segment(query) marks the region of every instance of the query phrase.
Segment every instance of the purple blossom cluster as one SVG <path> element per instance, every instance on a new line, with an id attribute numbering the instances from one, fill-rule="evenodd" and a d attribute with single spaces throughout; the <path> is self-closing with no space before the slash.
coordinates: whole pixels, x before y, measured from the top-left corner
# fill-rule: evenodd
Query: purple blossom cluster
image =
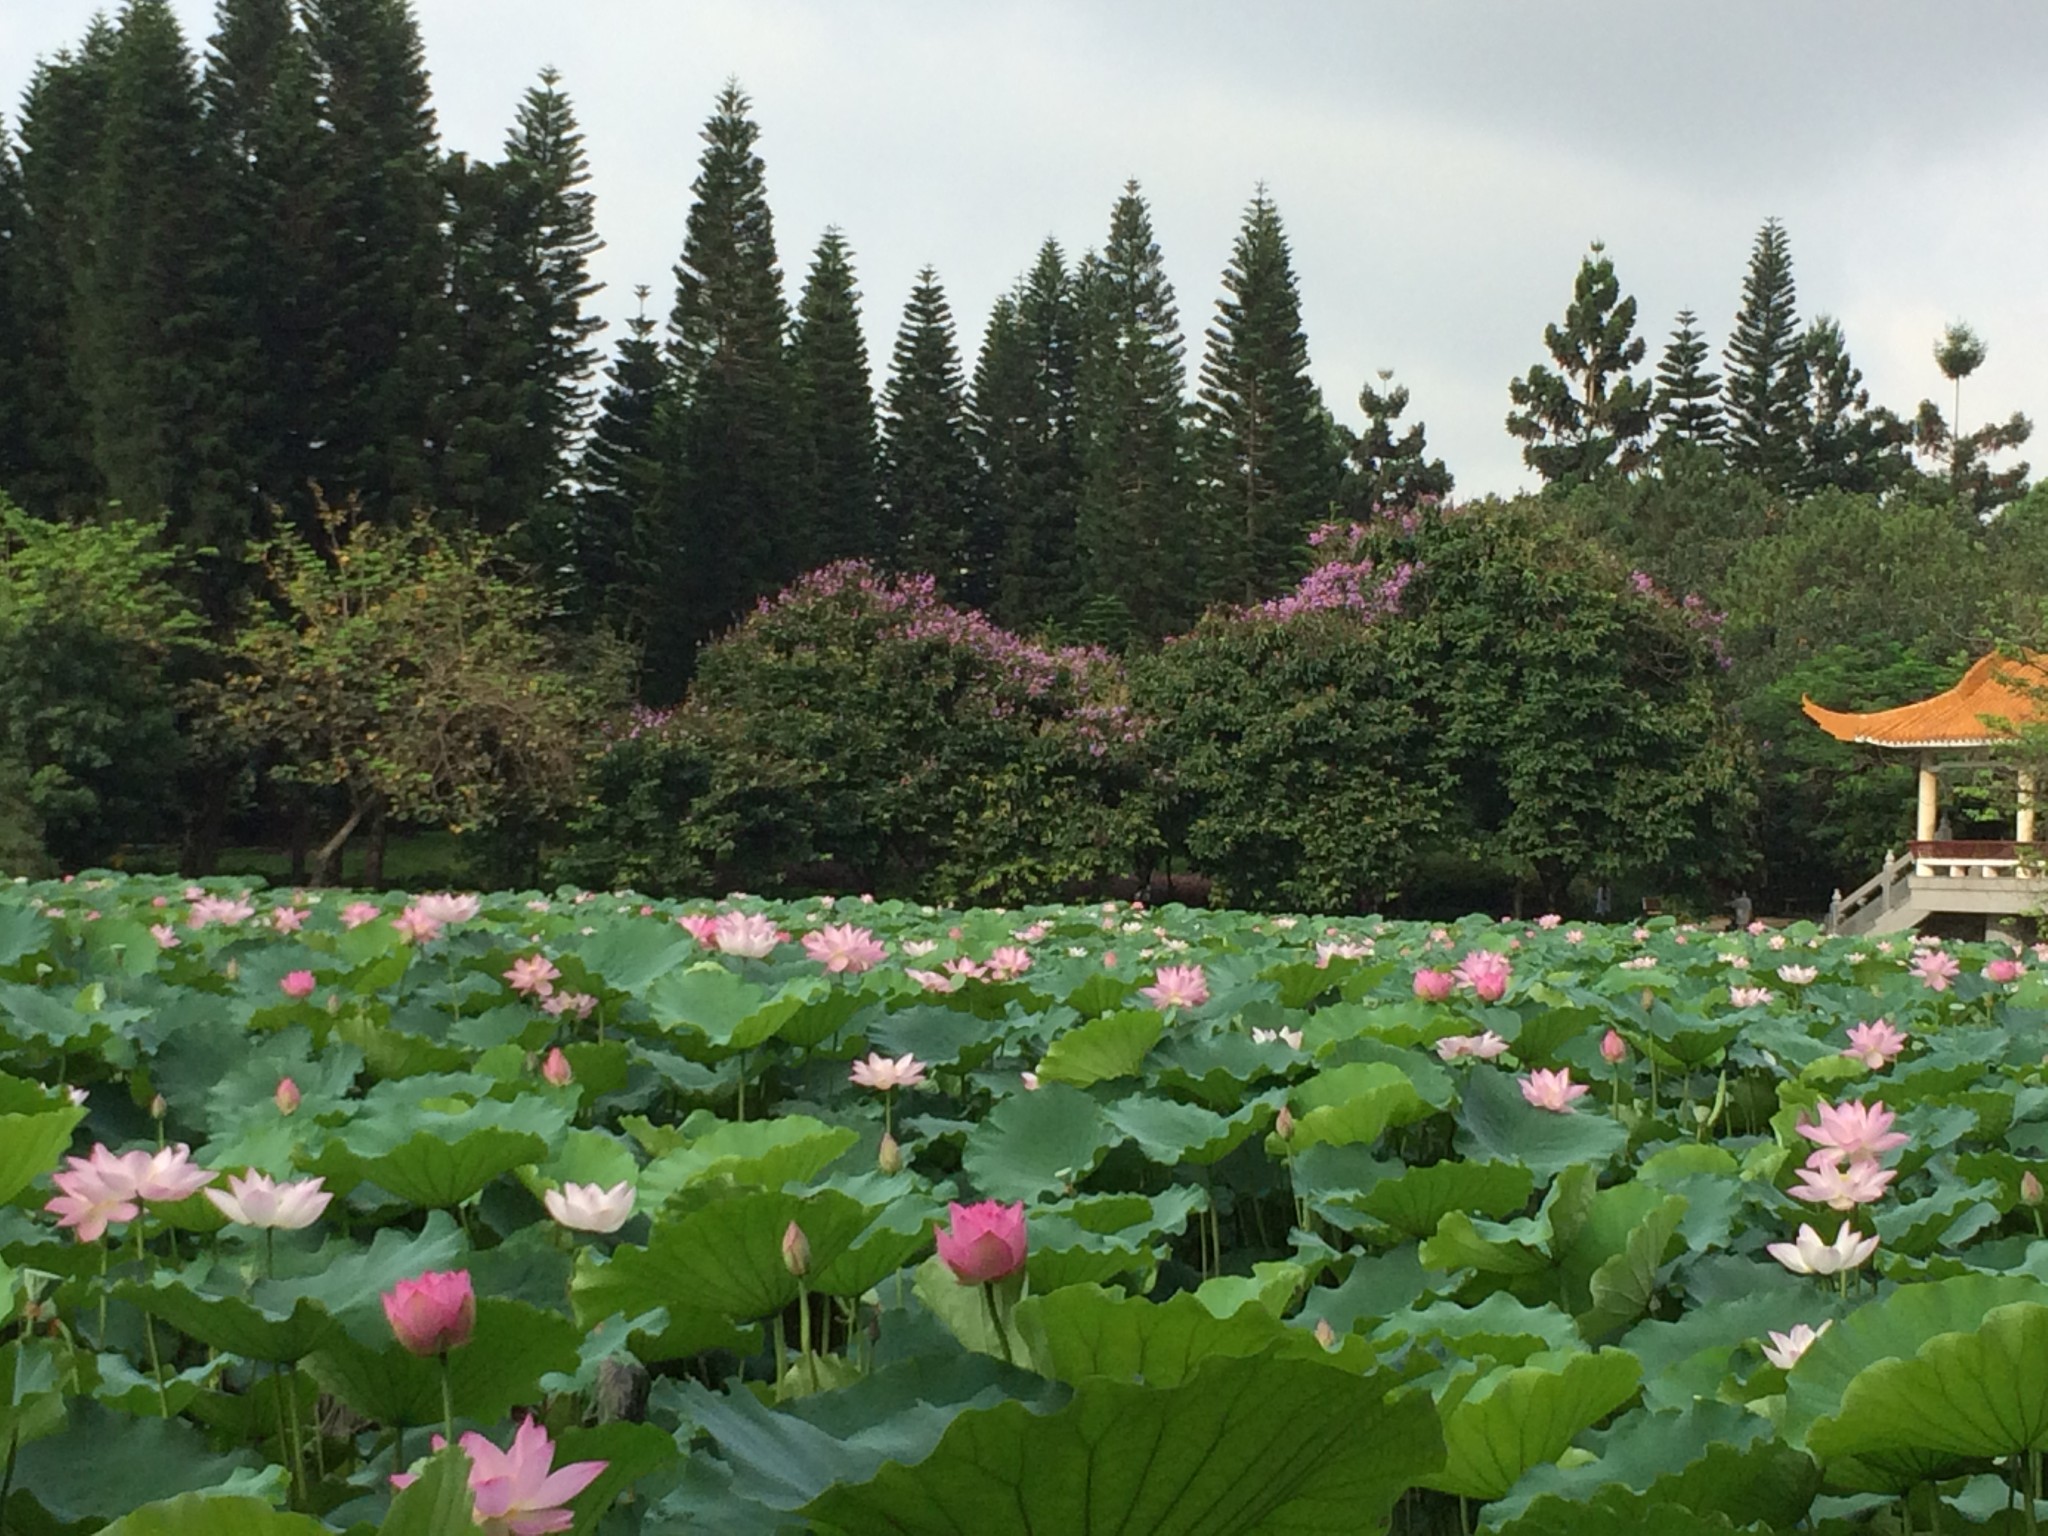
<path id="1" fill-rule="evenodd" d="M 1681 599 L 1676 599 L 1659 587 L 1650 573 L 1637 569 L 1631 571 L 1629 578 L 1631 589 L 1662 607 L 1679 613 L 1688 627 L 1701 637 L 1722 670 L 1730 669 L 1732 662 L 1721 636 L 1721 630 L 1727 620 L 1727 614 L 1710 608 L 1698 594 L 1688 593 Z"/>
<path id="2" fill-rule="evenodd" d="M 1358 613 L 1371 622 L 1398 611 L 1405 590 L 1421 568 L 1413 561 L 1402 561 L 1381 569 L 1370 557 L 1351 560 L 1338 559 L 1319 565 L 1301 579 L 1294 591 L 1246 610 L 1251 615 L 1282 621 L 1303 613 L 1342 610 Z"/>

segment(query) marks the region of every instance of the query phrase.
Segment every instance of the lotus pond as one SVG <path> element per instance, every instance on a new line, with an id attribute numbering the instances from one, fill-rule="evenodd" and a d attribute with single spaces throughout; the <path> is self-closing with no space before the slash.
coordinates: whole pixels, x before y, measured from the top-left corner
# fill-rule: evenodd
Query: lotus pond
<path id="1" fill-rule="evenodd" d="M 0 1253 L 10 1297 L 0 1360 L 0 1523 L 8 1533 L 195 1535 L 903 1532 L 950 1536 L 1395 1532 L 2036 1531 L 2048 1429 L 2048 1251 L 2038 1168 L 2048 1164 L 2048 964 L 2013 945 L 1826 939 L 1806 928 L 1733 933 L 1473 919 L 1444 927 L 1106 905 L 960 913 L 865 901 L 670 903 L 572 891 L 412 899 L 88 877 L 0 888 Z"/>

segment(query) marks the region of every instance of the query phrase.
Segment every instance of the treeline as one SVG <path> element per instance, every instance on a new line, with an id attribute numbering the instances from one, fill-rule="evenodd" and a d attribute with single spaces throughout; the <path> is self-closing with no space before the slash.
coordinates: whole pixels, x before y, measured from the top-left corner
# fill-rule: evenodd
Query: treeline
<path id="1" fill-rule="evenodd" d="M 267 804 L 280 784 L 302 819 L 325 793 L 338 820 L 462 819 L 460 797 L 397 799 L 344 767 L 294 768 L 280 727 L 194 730 L 190 688 L 232 697 L 260 625 L 318 613 L 281 595 L 280 562 L 340 559 L 351 537 L 473 570 L 519 571 L 517 610 L 545 632 L 549 665 L 597 665 L 599 713 L 625 665 L 643 702 L 683 701 L 705 644 L 804 573 L 849 558 L 933 580 L 935 597 L 1021 634 L 1143 652 L 1210 613 L 1288 594 L 1312 567 L 1311 529 L 1445 502 L 1454 483 L 1388 372 L 1365 382 L 1363 433 L 1334 421 L 1313 381 L 1281 212 L 1261 188 L 1248 205 L 1195 368 L 1138 184 L 1116 197 L 1102 244 L 1073 256 L 1048 239 L 995 307 L 970 364 L 936 271 L 918 275 L 877 388 L 848 236 L 825 230 L 792 297 L 782 271 L 751 106 L 734 84 L 710 113 L 665 318 L 647 304 L 604 353 L 588 264 L 601 239 L 572 101 L 552 71 L 526 93 L 496 160 L 440 146 L 419 37 L 407 0 L 224 0 L 200 57 L 162 0 L 132 0 L 36 71 L 11 134 L 0 124 L 0 490 L 53 528 L 126 521 L 155 531 L 149 580 L 174 584 L 206 641 L 163 656 L 184 707 L 182 820 L 219 826 L 231 788 Z M 1657 586 L 1725 618 L 1719 700 L 1748 743 L 1753 808 L 1697 869 L 1811 901 L 1893 841 L 1907 793 L 1891 770 L 1821 739 L 1796 714 L 1800 691 L 1866 708 L 1946 685 L 1960 659 L 1994 640 L 2031 637 L 2048 580 L 2048 507 L 2026 491 L 2026 417 L 1969 427 L 1961 407 L 1986 343 L 1960 323 L 1934 341 L 1947 399 L 1903 413 L 1872 402 L 1837 322 L 1799 316 L 1788 233 L 1773 220 L 1756 237 L 1733 330 L 1718 349 L 1683 312 L 1655 365 L 1610 255 L 1595 244 L 1537 364 L 1509 383 L 1508 427 L 1547 489 L 1517 513 L 1605 545 Z M 0 723 L 29 800 L 77 824 L 79 801 L 18 703 Z M 8 654 L 35 654 L 17 610 Z M 1512 882 L 1531 868 L 1518 852 L 1495 873 Z"/>

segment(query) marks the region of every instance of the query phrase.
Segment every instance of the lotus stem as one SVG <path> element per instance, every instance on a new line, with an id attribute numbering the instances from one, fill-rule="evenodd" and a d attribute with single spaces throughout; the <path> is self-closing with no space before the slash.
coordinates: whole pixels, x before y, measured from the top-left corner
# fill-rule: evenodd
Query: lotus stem
<path id="1" fill-rule="evenodd" d="M 300 1501 L 302 1479 L 297 1463 L 296 1451 L 287 1427 L 280 1364 L 272 1360 L 271 1369 L 273 1392 L 273 1407 L 279 1443 L 280 1458 L 286 1460 L 291 1476 L 289 1502 L 295 1505 Z"/>
<path id="2" fill-rule="evenodd" d="M 444 1349 L 439 1354 L 442 1402 L 444 1415 L 444 1436 L 451 1445 L 455 1442 L 452 1384 L 448 1351 Z"/>
<path id="3" fill-rule="evenodd" d="M 782 1313 L 778 1310 L 773 1316 L 771 1322 L 775 1376 L 774 1382 L 778 1400 L 786 1370 L 786 1348 Z"/>
<path id="4" fill-rule="evenodd" d="M 96 1343 L 101 1350 L 106 1349 L 107 1278 L 109 1263 L 109 1247 L 103 1241 L 100 1246 L 99 1288 Z"/>
<path id="5" fill-rule="evenodd" d="M 799 1279 L 799 1336 L 800 1348 L 811 1392 L 816 1395 L 820 1390 L 816 1355 L 812 1347 L 812 1323 L 808 1289 Z"/>
<path id="6" fill-rule="evenodd" d="M 153 1313 L 145 1308 L 143 1312 L 147 1348 L 160 1406 L 161 1417 L 167 1419 L 171 1416 L 155 1330 Z M 153 1277 L 143 1237 L 142 1223 L 139 1217 L 133 1226 L 138 1261 L 143 1269 L 144 1283 L 148 1284 Z"/>
<path id="7" fill-rule="evenodd" d="M 985 1306 L 992 1327 L 995 1333 L 1001 1354 L 1006 1364 L 1015 1364 L 1011 1347 L 996 1299 L 994 1282 L 984 1282 L 982 1287 Z"/>

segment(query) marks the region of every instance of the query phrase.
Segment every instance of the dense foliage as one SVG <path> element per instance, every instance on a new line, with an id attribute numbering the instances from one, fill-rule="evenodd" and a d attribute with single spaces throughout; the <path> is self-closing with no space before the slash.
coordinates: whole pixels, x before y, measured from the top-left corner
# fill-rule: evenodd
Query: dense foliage
<path id="1" fill-rule="evenodd" d="M 597 1532 L 1209 1533 L 1545 1533 L 2019 1531 L 2035 1526 L 2048 1289 L 2039 1278 L 2048 1004 L 2040 951 L 1887 938 L 1470 920 L 1441 927 L 1105 905 L 963 912 L 854 901 L 683 906 L 574 890 L 385 899 L 87 878 L 0 890 L 0 1248 L 10 1300 L 9 1527 L 156 1536 L 454 1536 L 506 1526 Z"/>

